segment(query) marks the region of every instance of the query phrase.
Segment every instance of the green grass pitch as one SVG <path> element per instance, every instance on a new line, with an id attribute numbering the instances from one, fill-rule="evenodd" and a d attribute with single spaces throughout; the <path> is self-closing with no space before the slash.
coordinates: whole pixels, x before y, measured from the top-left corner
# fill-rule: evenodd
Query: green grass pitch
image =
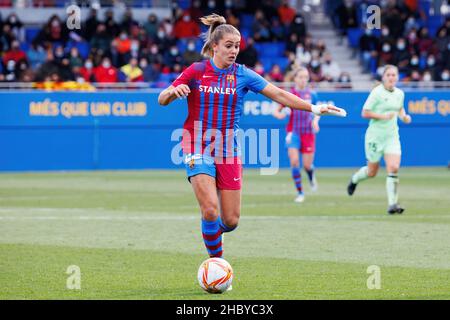
<path id="1" fill-rule="evenodd" d="M 0 175 L 0 299 L 292 299 L 450 299 L 450 171 L 445 168 L 402 168 L 400 176 L 400 200 L 407 209 L 404 215 L 387 216 L 386 211 L 385 173 L 381 170 L 379 176 L 358 186 L 354 197 L 346 196 L 346 186 L 353 169 L 318 169 L 319 192 L 312 194 L 306 182 L 306 201 L 301 204 L 293 203 L 295 194 L 289 171 L 283 170 L 273 176 L 260 176 L 258 170 L 245 170 L 241 221 L 237 230 L 227 235 L 224 243 L 225 257 L 235 269 L 233 291 L 218 295 L 209 295 L 200 289 L 196 277 L 198 265 L 207 257 L 200 233 L 200 215 L 193 193 L 182 171 L 128 171 L 29 173 L 4 173 Z M 70 290 L 65 286 L 70 275 L 65 272 L 73 264 L 81 269 L 81 290 Z M 366 271 L 372 264 L 380 268 L 381 289 L 368 289 L 367 282 L 372 275 Z"/>

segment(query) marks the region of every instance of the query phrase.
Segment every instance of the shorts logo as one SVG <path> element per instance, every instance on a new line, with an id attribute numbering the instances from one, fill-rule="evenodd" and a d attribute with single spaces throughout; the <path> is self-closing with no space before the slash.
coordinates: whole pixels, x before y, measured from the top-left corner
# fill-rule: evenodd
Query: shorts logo
<path id="1" fill-rule="evenodd" d="M 192 169 L 194 168 L 195 163 L 195 159 L 191 159 L 189 163 L 189 168 Z"/>

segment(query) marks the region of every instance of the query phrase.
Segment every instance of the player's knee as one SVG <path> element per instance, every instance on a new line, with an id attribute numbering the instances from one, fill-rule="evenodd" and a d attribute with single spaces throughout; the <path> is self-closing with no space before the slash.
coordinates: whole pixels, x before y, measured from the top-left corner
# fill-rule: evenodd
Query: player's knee
<path id="1" fill-rule="evenodd" d="M 399 170 L 399 166 L 397 165 L 392 165 L 388 167 L 388 172 L 391 174 L 397 174 Z"/>
<path id="2" fill-rule="evenodd" d="M 208 202 L 200 205 L 200 207 L 202 214 L 203 218 L 210 221 L 217 219 L 218 215 L 218 206 L 216 203 L 212 202 Z"/>
<path id="3" fill-rule="evenodd" d="M 372 178 L 376 176 L 377 174 L 377 170 L 368 170 L 367 172 L 367 176 L 370 178 Z"/>
<path id="4" fill-rule="evenodd" d="M 311 171 L 312 167 L 311 165 L 307 164 L 306 164 L 303 166 L 306 171 Z"/>
<path id="5" fill-rule="evenodd" d="M 222 220 L 226 227 L 232 230 L 236 228 L 238 228 L 237 227 L 239 223 L 239 214 L 237 214 L 224 218 L 223 216 Z"/>

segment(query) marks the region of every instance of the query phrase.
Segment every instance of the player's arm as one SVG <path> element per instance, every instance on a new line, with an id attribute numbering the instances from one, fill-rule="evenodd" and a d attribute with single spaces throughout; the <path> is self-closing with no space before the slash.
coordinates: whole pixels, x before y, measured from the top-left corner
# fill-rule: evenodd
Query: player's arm
<path id="1" fill-rule="evenodd" d="M 384 120 L 388 120 L 392 119 L 395 115 L 395 113 L 394 112 L 390 112 L 386 114 L 382 114 L 376 113 L 372 111 L 367 109 L 363 109 L 361 114 L 363 118 L 368 119 Z"/>
<path id="2" fill-rule="evenodd" d="M 411 123 L 412 119 L 410 115 L 406 114 L 406 112 L 404 108 L 402 108 L 399 113 L 399 116 L 400 120 L 406 124 L 407 124 Z"/>
<path id="3" fill-rule="evenodd" d="M 175 87 L 172 85 L 162 91 L 158 97 L 158 103 L 161 105 L 165 106 L 169 104 L 173 101 L 178 98 L 182 98 L 187 97 L 187 95 L 191 92 L 189 86 L 185 84 L 179 84 L 179 85 Z"/>
<path id="4" fill-rule="evenodd" d="M 314 105 L 310 103 L 287 91 L 281 89 L 270 83 L 268 83 L 260 93 L 272 100 L 286 106 L 296 109 L 312 112 L 317 115 L 329 114 L 333 112 L 340 113 L 342 109 L 336 107 L 331 105 L 321 104 L 323 105 Z"/>
<path id="5" fill-rule="evenodd" d="M 318 133 L 320 130 L 319 122 L 320 118 L 320 116 L 316 115 L 315 114 L 312 122 L 312 126 L 315 133 Z"/>

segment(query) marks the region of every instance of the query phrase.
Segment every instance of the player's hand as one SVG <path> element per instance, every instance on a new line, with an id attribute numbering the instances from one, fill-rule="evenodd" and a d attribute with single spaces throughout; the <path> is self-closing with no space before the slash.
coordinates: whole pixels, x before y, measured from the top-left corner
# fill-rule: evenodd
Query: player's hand
<path id="1" fill-rule="evenodd" d="M 311 111 L 315 114 L 320 116 L 321 115 L 333 115 L 342 117 L 346 117 L 347 113 L 344 109 L 328 104 L 323 104 L 319 105 L 313 105 Z"/>
<path id="2" fill-rule="evenodd" d="M 385 113 L 384 118 L 386 120 L 391 120 L 396 114 L 394 112 L 390 112 L 386 114 Z"/>
<path id="3" fill-rule="evenodd" d="M 411 116 L 406 114 L 402 119 L 402 121 L 406 124 L 408 124 L 412 122 L 412 120 Z"/>
<path id="4" fill-rule="evenodd" d="M 178 99 L 179 98 L 181 99 L 186 98 L 191 91 L 189 87 L 190 86 L 188 86 L 184 84 L 181 84 L 176 87 L 172 89 L 171 95 L 176 95 Z"/>
<path id="5" fill-rule="evenodd" d="M 313 120 L 312 125 L 312 127 L 315 133 L 318 133 L 320 130 L 320 128 L 318 120 Z"/>

